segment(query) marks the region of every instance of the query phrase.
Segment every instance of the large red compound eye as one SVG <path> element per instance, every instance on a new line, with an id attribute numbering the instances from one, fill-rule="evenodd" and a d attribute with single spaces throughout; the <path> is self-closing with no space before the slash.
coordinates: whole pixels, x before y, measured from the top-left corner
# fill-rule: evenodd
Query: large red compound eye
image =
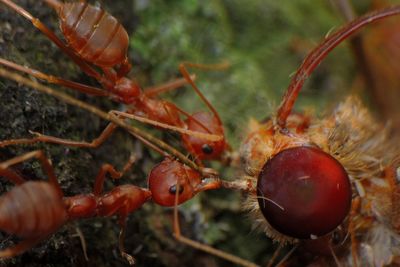
<path id="1" fill-rule="evenodd" d="M 294 147 L 282 151 L 277 154 L 264 165 L 258 177 L 257 192 L 260 209 L 268 222 L 274 229 L 283 234 L 294 238 L 307 239 L 322 236 L 334 230 L 346 217 L 350 208 L 352 196 L 351 185 L 347 173 L 340 163 L 330 155 L 316 148 L 308 147 Z"/>

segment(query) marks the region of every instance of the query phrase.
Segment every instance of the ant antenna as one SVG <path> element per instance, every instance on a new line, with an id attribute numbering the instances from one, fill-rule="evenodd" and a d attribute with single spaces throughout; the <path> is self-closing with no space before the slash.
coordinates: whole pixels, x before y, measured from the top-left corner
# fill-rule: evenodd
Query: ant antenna
<path id="1" fill-rule="evenodd" d="M 332 50 L 343 41 L 366 25 L 390 16 L 396 15 L 400 13 L 400 6 L 396 6 L 388 8 L 376 12 L 370 13 L 361 17 L 340 29 L 326 39 L 311 52 L 307 56 L 293 77 L 284 96 L 283 101 L 280 105 L 277 115 L 277 123 L 279 127 L 284 128 L 286 127 L 286 122 L 287 118 L 290 114 L 299 93 L 304 83 L 312 73 L 314 70 L 329 53 Z"/>
<path id="2" fill-rule="evenodd" d="M 211 103 L 208 100 L 200 90 L 195 83 L 189 74 L 188 70 L 186 69 L 189 67 L 202 69 L 206 70 L 217 69 L 223 69 L 228 67 L 230 63 L 226 62 L 225 62 L 218 64 L 206 65 L 208 64 L 201 64 L 186 62 L 184 62 L 179 65 L 179 69 L 181 73 L 187 81 L 192 87 L 198 95 L 217 119 L 220 124 L 222 124 L 222 122 L 218 113 Z"/>

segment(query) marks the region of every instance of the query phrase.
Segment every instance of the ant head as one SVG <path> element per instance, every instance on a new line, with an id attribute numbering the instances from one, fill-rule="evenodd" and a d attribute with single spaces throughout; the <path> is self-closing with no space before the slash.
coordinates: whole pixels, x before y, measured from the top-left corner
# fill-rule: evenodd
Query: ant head
<path id="1" fill-rule="evenodd" d="M 218 159 L 225 150 L 227 146 L 222 125 L 217 117 L 207 112 L 197 112 L 189 117 L 186 121 L 188 131 L 189 130 L 210 134 L 218 135 L 223 137 L 220 141 L 211 141 L 193 136 L 187 135 L 183 135 L 183 141 L 185 146 L 187 150 L 192 152 L 195 156 L 201 160 L 205 159 L 206 160 Z"/>
<path id="2" fill-rule="evenodd" d="M 258 203 L 261 211 L 267 221 L 274 229 L 288 237 L 303 239 L 313 239 L 328 234 L 341 224 L 349 212 L 352 198 L 351 185 L 347 173 L 339 162 L 330 155 L 317 148 L 303 146 L 290 148 L 281 151 L 265 163 L 258 177 L 257 190 Z"/>
<path id="3" fill-rule="evenodd" d="M 201 184 L 201 177 L 199 173 L 177 161 L 166 157 L 161 163 L 157 165 L 152 169 L 148 178 L 148 185 L 152 195 L 153 201 L 162 206 L 174 206 L 176 194 L 178 189 L 178 205 L 190 199 L 198 192 L 198 188 Z M 177 183 L 179 183 L 179 189 L 178 188 Z"/>

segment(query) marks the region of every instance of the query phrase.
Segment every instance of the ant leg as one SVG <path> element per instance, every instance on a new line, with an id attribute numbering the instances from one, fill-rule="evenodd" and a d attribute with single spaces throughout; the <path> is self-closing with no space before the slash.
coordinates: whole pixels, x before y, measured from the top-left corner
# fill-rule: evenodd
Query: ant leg
<path id="1" fill-rule="evenodd" d="M 181 73 L 183 76 L 191 86 L 206 105 L 214 115 L 216 117 L 220 124 L 222 124 L 222 122 L 217 111 L 216 110 L 208 100 L 201 92 L 194 82 L 191 78 L 188 71 L 188 67 L 193 67 L 203 69 L 223 69 L 229 67 L 228 63 L 224 63 L 212 65 L 198 64 L 186 62 L 179 64 L 179 69 Z"/>
<path id="2" fill-rule="evenodd" d="M 7 178 L 10 181 L 18 185 L 24 183 L 25 181 L 25 179 L 23 178 L 18 174 L 12 170 L 7 168 L 3 168 L 3 167 L 0 163 L 0 176 Z"/>
<path id="3" fill-rule="evenodd" d="M 47 175 L 51 184 L 55 187 L 60 195 L 62 195 L 61 187 L 58 182 L 53 168 L 49 159 L 45 156 L 44 152 L 40 150 L 36 150 L 13 158 L 9 160 L 5 161 L 0 164 L 0 174 L 5 176 L 16 184 L 20 184 L 26 181 L 21 177 L 16 177 L 20 175 L 18 175 L 9 169 L 10 166 L 26 161 L 32 158 L 35 158 L 39 160 L 43 169 Z"/>
<path id="4" fill-rule="evenodd" d="M 204 133 L 185 129 L 180 127 L 175 126 L 163 123 L 153 120 L 140 116 L 135 115 L 130 113 L 118 111 L 117 110 L 113 110 L 109 112 L 120 117 L 122 117 L 136 120 L 145 123 L 153 125 L 158 127 L 175 131 L 180 133 L 189 135 L 197 137 L 203 139 L 211 141 L 219 141 L 223 138 L 222 137 L 218 135 Z"/>
<path id="5" fill-rule="evenodd" d="M 109 173 L 113 180 L 114 179 L 118 179 L 122 177 L 127 170 L 129 170 L 132 165 L 136 160 L 137 159 L 135 155 L 131 155 L 131 156 L 120 172 L 116 170 L 115 169 L 111 164 L 103 164 L 98 173 L 96 177 L 94 186 L 93 190 L 93 194 L 96 196 L 100 196 L 103 190 L 103 187 L 105 179 L 107 173 Z"/>
<path id="6" fill-rule="evenodd" d="M 54 43 L 65 53 L 88 75 L 94 78 L 103 84 L 108 84 L 104 79 L 100 73 L 99 73 L 81 58 L 78 56 L 57 37 L 55 33 L 46 26 L 37 18 L 33 16 L 26 10 L 22 7 L 9 0 L 0 0 L 3 3 L 12 9 L 16 12 L 30 21 L 33 25 L 35 27 L 39 30 L 45 35 Z M 55 2 L 57 1 L 52 1 Z"/>
<path id="7" fill-rule="evenodd" d="M 298 246 L 299 245 L 295 245 L 279 262 L 276 266 L 279 267 L 283 265 L 289 258 L 297 248 Z"/>
<path id="8" fill-rule="evenodd" d="M 268 267 L 272 267 L 273 265 L 273 264 L 279 255 L 281 251 L 284 246 L 281 242 L 275 250 L 272 256 L 269 260 L 267 266 Z M 278 264 L 277 266 L 279 266 Z"/>
<path id="9" fill-rule="evenodd" d="M 122 257 L 127 260 L 130 265 L 134 265 L 135 263 L 135 258 L 131 255 L 125 252 L 125 248 L 124 244 L 126 229 L 126 215 L 120 215 L 119 222 L 121 229 L 119 235 L 119 250 Z"/>
<path id="10" fill-rule="evenodd" d="M 3 249 L 5 250 L 0 250 L 0 258 L 4 259 L 7 258 L 11 258 L 24 252 L 29 249 L 33 247 L 42 240 L 45 238 L 41 237 L 40 238 L 23 240 L 14 246 L 9 248 Z"/>
<path id="11" fill-rule="evenodd" d="M 154 97 L 162 93 L 174 90 L 182 87 L 187 84 L 187 80 L 184 78 L 178 78 L 180 79 L 175 79 L 171 81 L 158 85 L 150 87 L 145 88 L 143 91 L 146 96 L 150 97 Z M 190 75 L 191 80 L 195 80 L 196 79 L 196 75 Z"/>
<path id="12" fill-rule="evenodd" d="M 84 257 L 86 261 L 90 261 L 89 260 L 87 252 L 87 247 L 85 238 L 82 232 L 78 226 L 75 227 L 76 235 L 79 238 L 83 252 Z"/>
<path id="13" fill-rule="evenodd" d="M 56 76 L 48 75 L 37 70 L 20 65 L 2 58 L 0 58 L 0 64 L 21 72 L 28 74 L 42 80 L 44 80 L 50 83 L 59 85 L 91 95 L 98 96 L 110 96 L 111 94 L 110 92 L 91 86 L 75 82 L 57 77 Z"/>
<path id="14" fill-rule="evenodd" d="M 231 254 L 214 248 L 208 245 L 204 244 L 198 242 L 182 236 L 180 229 L 178 214 L 178 207 L 179 187 L 179 183 L 177 183 L 177 188 L 175 198 L 175 202 L 173 214 L 173 218 L 174 236 L 176 240 L 189 246 L 194 248 L 224 259 L 239 265 L 249 267 L 257 267 L 258 265 Z"/>
<path id="15" fill-rule="evenodd" d="M 4 147 L 10 145 L 14 145 L 31 144 L 39 142 L 58 144 L 75 147 L 95 148 L 99 146 L 107 140 L 117 127 L 114 123 L 109 123 L 100 135 L 100 136 L 90 142 L 82 141 L 77 141 L 66 139 L 45 135 L 41 134 L 37 132 L 30 131 L 30 133 L 36 135 L 36 137 L 30 138 L 12 139 L 8 140 L 0 141 L 0 147 Z"/>

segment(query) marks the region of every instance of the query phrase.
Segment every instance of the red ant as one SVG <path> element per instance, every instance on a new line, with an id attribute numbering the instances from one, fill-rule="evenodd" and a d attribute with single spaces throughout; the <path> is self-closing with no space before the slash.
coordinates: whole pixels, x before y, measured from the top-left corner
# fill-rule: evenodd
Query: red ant
<path id="1" fill-rule="evenodd" d="M 133 257 L 125 253 L 123 243 L 126 225 L 126 219 L 129 214 L 142 206 L 151 196 L 151 192 L 146 189 L 131 185 L 118 186 L 108 193 L 102 195 L 104 179 L 108 172 L 113 179 L 119 179 L 132 163 L 134 159 L 128 162 L 121 173 L 116 171 L 113 166 L 106 164 L 102 166 L 95 180 L 93 192 L 89 194 L 83 194 L 70 197 L 64 197 L 51 164 L 42 151 L 33 151 L 6 161 L 0 164 L 0 175 L 15 183 L 17 186 L 1 197 L 0 220 L 0 228 L 10 234 L 14 234 L 26 239 L 13 247 L 0 251 L 0 258 L 8 258 L 22 253 L 53 233 L 68 221 L 83 218 L 98 216 L 107 216 L 118 215 L 121 228 L 119 243 L 119 248 L 122 256 L 126 258 L 130 263 L 134 263 Z M 18 163 L 31 159 L 36 157 L 49 178 L 49 182 L 39 181 L 27 181 L 9 167 Z"/>
<path id="2" fill-rule="evenodd" d="M 45 74 L 36 70 L 24 67 L 4 59 L 0 59 L 0 64 L 31 75 L 51 83 L 61 85 L 82 92 L 98 96 L 109 96 L 122 103 L 129 105 L 125 112 L 119 112 L 118 116 L 144 120 L 159 127 L 173 129 L 182 133 L 182 140 L 185 147 L 195 158 L 199 162 L 203 159 L 219 159 L 228 147 L 224 134 L 221 120 L 215 109 L 203 95 L 195 84 L 188 72 L 186 67 L 211 68 L 221 68 L 226 65 L 207 66 L 202 64 L 182 63 L 179 67 L 180 71 L 186 80 L 213 113 L 199 112 L 190 115 L 170 102 L 149 97 L 134 80 L 124 77 L 132 69 L 127 57 L 128 41 L 129 37 L 122 25 L 110 14 L 98 7 L 90 5 L 84 1 L 69 3 L 63 3 L 56 0 L 44 0 L 48 5 L 55 9 L 60 19 L 60 28 L 68 44 L 63 42 L 48 28 L 38 19 L 34 17 L 22 7 L 9 0 L 0 0 L 6 5 L 27 19 L 53 42 L 64 52 L 88 75 L 96 79 L 103 86 L 104 90 Z M 107 139 L 115 129 L 115 125 L 109 124 L 99 137 L 91 143 L 71 141 L 35 133 L 37 137 L 27 143 L 35 141 L 48 142 L 80 147 L 97 147 Z M 177 82 L 153 89 L 148 95 L 155 95 L 169 87 L 173 88 L 181 85 L 183 82 Z M 95 70 L 94 66 L 101 68 L 102 74 Z M 181 115 L 187 116 L 187 120 L 182 120 Z"/>
<path id="3" fill-rule="evenodd" d="M 149 189 L 142 188 L 129 184 L 118 186 L 106 194 L 102 194 L 104 181 L 107 173 L 114 179 L 119 179 L 134 161 L 134 156 L 130 159 L 121 172 L 116 171 L 111 164 L 103 164 L 96 177 L 92 193 L 64 197 L 50 161 L 42 151 L 33 151 L 0 163 L 0 176 L 4 177 L 17 185 L 17 186 L 0 198 L 0 228 L 8 233 L 17 235 L 25 240 L 14 246 L 0 251 L 0 258 L 8 258 L 22 253 L 55 232 L 63 225 L 69 221 L 84 218 L 99 216 L 107 217 L 117 215 L 121 229 L 119 239 L 119 249 L 121 254 L 130 264 L 134 264 L 134 258 L 125 252 L 123 242 L 125 234 L 127 216 L 152 198 L 155 203 L 165 206 L 175 206 L 186 201 L 201 191 L 218 188 L 222 185 L 219 179 L 212 179 L 202 180 L 199 173 L 180 163 L 169 158 L 154 167 L 148 177 Z M 32 158 L 37 158 L 40 162 L 43 169 L 49 178 L 49 182 L 39 181 L 27 181 L 9 167 L 13 165 L 26 161 Z M 180 235 L 178 220 L 175 224 L 177 238 L 186 239 Z"/>

